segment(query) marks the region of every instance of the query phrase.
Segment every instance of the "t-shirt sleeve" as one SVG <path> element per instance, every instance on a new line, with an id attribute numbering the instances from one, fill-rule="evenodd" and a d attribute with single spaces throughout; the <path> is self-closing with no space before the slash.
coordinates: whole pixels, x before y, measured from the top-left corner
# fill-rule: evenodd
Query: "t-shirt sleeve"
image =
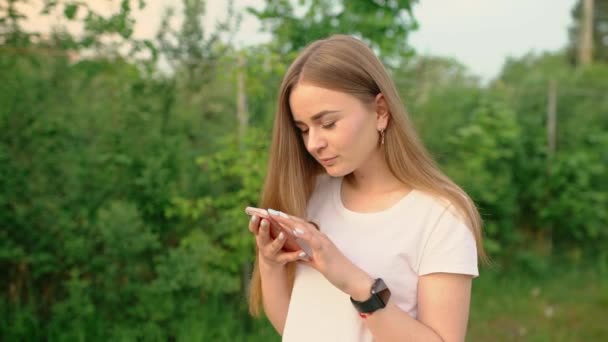
<path id="1" fill-rule="evenodd" d="M 418 276 L 434 273 L 454 273 L 478 276 L 477 251 L 474 235 L 470 229 L 447 208 L 441 215 L 441 216 L 430 232 L 426 235 L 422 242 L 422 247 L 419 258 Z"/>

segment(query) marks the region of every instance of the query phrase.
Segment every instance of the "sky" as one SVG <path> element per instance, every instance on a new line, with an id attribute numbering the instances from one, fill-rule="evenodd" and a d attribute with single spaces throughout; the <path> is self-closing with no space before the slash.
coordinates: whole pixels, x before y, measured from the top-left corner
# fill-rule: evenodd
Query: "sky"
<path id="1" fill-rule="evenodd" d="M 418 53 L 452 57 L 464 64 L 474 74 L 486 81 L 497 76 L 507 56 L 518 57 L 532 51 L 538 52 L 557 50 L 567 44 L 567 30 L 571 22 L 570 12 L 577 0 L 420 0 L 414 7 L 414 16 L 419 23 L 420 28 L 409 36 L 409 42 Z M 141 11 L 135 11 L 136 26 L 134 35 L 139 38 L 153 38 L 159 26 L 163 11 L 168 6 L 179 6 L 180 0 L 146 0 L 146 8 Z M 271 36 L 259 32 L 260 24 L 256 19 L 242 10 L 248 6 L 261 9 L 265 0 L 234 0 L 235 9 L 243 14 L 240 29 L 235 38 L 235 43 L 240 47 L 268 41 Z M 207 0 L 207 19 L 204 23 L 206 30 L 212 30 L 218 19 L 225 17 L 227 1 L 222 0 Z M 110 10 L 117 7 L 119 1 L 99 0 L 88 0 L 87 3 L 99 10 Z M 58 20 L 59 16 L 53 18 L 37 18 L 29 23 L 31 28 L 38 29 L 51 27 L 51 22 Z M 28 11 L 34 12 L 40 8 L 42 0 L 30 2 Z"/>
<path id="2" fill-rule="evenodd" d="M 567 30 L 571 23 L 571 11 L 577 0 L 462 0 L 458 1 L 440 0 L 423 0 L 414 9 L 414 15 L 420 25 L 420 29 L 411 35 L 410 42 L 418 53 L 429 54 L 453 57 L 463 63 L 475 74 L 486 80 L 497 75 L 507 57 L 519 57 L 531 51 L 552 51 L 563 47 L 568 43 Z"/>

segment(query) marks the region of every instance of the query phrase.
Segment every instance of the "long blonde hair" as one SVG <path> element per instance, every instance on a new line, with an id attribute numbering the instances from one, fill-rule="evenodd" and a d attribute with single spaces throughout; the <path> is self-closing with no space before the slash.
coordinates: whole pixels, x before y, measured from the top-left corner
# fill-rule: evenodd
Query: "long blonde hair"
<path id="1" fill-rule="evenodd" d="M 382 93 L 387 103 L 391 116 L 385 132 L 384 152 L 386 161 L 391 171 L 401 182 L 410 187 L 433 194 L 447 201 L 473 232 L 477 245 L 478 255 L 483 262 L 487 260 L 482 243 L 481 218 L 473 202 L 465 192 L 440 171 L 426 150 L 413 128 L 393 81 L 380 61 L 369 47 L 357 39 L 344 35 L 335 35 L 325 39 L 316 41 L 307 46 L 290 66 L 284 77 L 280 87 L 267 171 L 265 182 L 259 206 L 263 208 L 271 208 L 302 217 L 306 215 L 307 202 L 313 190 L 316 176 L 324 170 L 308 153 L 294 124 L 289 104 L 289 98 L 294 86 L 303 81 L 321 87 L 351 94 L 367 104 L 372 104 L 377 94 Z M 249 292 L 249 304 L 252 315 L 259 316 L 264 308 L 257 254 Z M 290 284 L 293 285 L 295 263 L 287 264 Z"/>

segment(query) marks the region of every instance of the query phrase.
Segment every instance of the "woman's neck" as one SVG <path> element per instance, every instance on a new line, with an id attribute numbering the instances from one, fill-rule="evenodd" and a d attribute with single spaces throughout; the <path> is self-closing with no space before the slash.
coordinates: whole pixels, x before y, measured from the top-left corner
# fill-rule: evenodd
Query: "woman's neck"
<path id="1" fill-rule="evenodd" d="M 346 182 L 351 189 L 359 193 L 371 194 L 380 194 L 393 191 L 404 188 L 406 186 L 396 178 L 390 170 L 379 150 L 367 163 L 354 171 L 350 176 L 345 178 Z"/>

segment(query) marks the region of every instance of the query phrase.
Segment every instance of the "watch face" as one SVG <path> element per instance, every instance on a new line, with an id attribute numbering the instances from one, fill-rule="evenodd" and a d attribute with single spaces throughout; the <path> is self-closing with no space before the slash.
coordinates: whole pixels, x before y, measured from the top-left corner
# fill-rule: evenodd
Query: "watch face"
<path id="1" fill-rule="evenodd" d="M 378 278 L 374 282 L 371 289 L 371 297 L 367 300 L 361 302 L 353 300 L 352 296 L 350 299 L 352 303 L 355 307 L 360 313 L 371 313 L 386 306 L 391 295 L 390 291 L 382 279 Z"/>
<path id="2" fill-rule="evenodd" d="M 386 305 L 389 299 L 391 294 L 390 291 L 382 279 L 378 278 L 374 283 L 372 287 L 372 293 L 377 294 L 380 298 L 382 301 L 384 305 Z"/>
<path id="3" fill-rule="evenodd" d="M 379 279 L 376 279 L 372 286 L 372 293 L 379 293 L 384 290 L 388 288 L 387 287 L 383 280 L 381 278 L 377 278 Z"/>

